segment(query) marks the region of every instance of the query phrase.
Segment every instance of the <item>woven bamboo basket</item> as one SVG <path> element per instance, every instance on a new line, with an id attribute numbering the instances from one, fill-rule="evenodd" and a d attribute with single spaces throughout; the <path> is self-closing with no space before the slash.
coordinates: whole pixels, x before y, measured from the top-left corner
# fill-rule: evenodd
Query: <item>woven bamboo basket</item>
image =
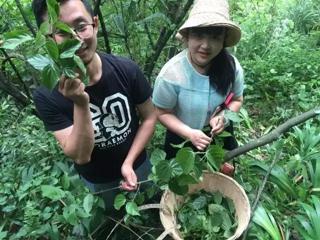
<path id="1" fill-rule="evenodd" d="M 237 228 L 235 232 L 228 240 L 233 240 L 239 238 L 247 227 L 249 223 L 251 211 L 249 201 L 247 196 L 241 185 L 237 183 L 234 179 L 230 177 L 218 172 L 214 173 L 205 172 L 203 175 L 203 181 L 197 184 L 189 186 L 189 194 L 203 189 L 208 192 L 220 192 L 223 196 L 228 198 L 232 200 L 234 204 L 236 217 L 238 224 Z M 184 200 L 182 196 L 175 195 L 175 194 L 168 190 L 167 189 L 162 196 L 160 204 L 160 216 L 161 222 L 166 231 L 170 234 L 173 239 L 178 240 L 183 240 L 179 231 L 179 227 L 177 223 L 176 214 L 177 210 Z"/>

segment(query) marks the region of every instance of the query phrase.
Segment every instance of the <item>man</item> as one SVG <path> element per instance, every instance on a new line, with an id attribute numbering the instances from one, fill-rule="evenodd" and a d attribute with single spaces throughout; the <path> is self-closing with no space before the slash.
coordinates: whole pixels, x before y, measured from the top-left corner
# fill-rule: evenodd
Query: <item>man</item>
<path id="1" fill-rule="evenodd" d="M 146 178 L 150 169 L 150 164 L 147 158 L 144 148 L 153 134 L 156 118 L 154 108 L 150 98 L 152 90 L 137 65 L 127 59 L 105 54 L 96 53 L 97 44 L 98 18 L 94 16 L 92 10 L 86 0 L 65 0 L 60 2 L 60 14 L 59 19 L 75 30 L 76 36 L 82 43 L 81 47 L 76 53 L 85 63 L 90 82 L 86 87 L 79 78 L 71 79 L 62 76 L 57 87 L 52 91 L 40 86 L 34 93 L 34 101 L 38 112 L 47 130 L 52 131 L 67 156 L 74 160 L 75 167 L 88 187 L 94 191 L 98 191 L 119 185 L 119 180 L 123 179 L 121 186 L 124 190 L 132 191 L 136 189 L 138 179 Z M 38 26 L 47 18 L 47 8 L 45 0 L 33 0 L 32 6 Z M 59 44 L 69 37 L 65 32 L 57 31 L 52 34 L 52 38 Z M 107 202 L 116 194 L 107 192 Z M 136 109 L 141 118 L 140 124 Z"/>

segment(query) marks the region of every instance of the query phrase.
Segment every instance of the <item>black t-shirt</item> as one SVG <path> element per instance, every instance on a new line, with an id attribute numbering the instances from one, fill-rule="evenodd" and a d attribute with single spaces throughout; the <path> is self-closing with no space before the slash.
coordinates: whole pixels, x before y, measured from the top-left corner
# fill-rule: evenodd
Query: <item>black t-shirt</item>
<path id="1" fill-rule="evenodd" d="M 92 86 L 86 86 L 85 91 L 90 95 L 90 108 L 95 138 L 95 146 L 89 163 L 82 165 L 75 164 L 75 167 L 80 174 L 89 181 L 96 183 L 102 183 L 111 181 L 121 177 L 121 166 L 130 148 L 139 127 L 139 120 L 136 109 L 136 105 L 144 102 L 151 96 L 152 90 L 138 66 L 131 60 L 109 54 L 100 54 L 102 65 L 102 76 L 99 82 Z M 73 124 L 73 102 L 65 97 L 56 89 L 51 91 L 44 87 L 39 87 L 34 92 L 34 101 L 38 112 L 47 130 L 52 131 L 60 130 L 68 127 Z M 145 149 L 136 160 L 134 166 L 135 169 L 142 164 L 146 158 Z"/>

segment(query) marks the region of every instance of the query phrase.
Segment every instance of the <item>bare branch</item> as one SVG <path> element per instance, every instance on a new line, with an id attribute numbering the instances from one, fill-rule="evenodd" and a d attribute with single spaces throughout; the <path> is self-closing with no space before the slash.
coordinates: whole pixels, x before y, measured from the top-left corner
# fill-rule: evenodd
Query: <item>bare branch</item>
<path id="1" fill-rule="evenodd" d="M 226 153 L 224 160 L 226 161 L 231 160 L 231 159 L 261 146 L 263 146 L 276 140 L 284 133 L 288 131 L 290 128 L 306 121 L 309 119 L 314 117 L 320 114 L 320 107 L 316 108 L 302 114 L 292 118 L 287 121 L 276 128 L 268 134 L 265 135 L 244 145 Z"/>

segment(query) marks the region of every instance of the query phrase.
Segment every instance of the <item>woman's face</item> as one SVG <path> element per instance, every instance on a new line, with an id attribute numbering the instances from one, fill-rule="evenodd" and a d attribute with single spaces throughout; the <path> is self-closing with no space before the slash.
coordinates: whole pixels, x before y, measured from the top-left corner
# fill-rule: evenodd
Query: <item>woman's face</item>
<path id="1" fill-rule="evenodd" d="M 190 28 L 188 31 L 187 42 L 187 46 L 189 50 L 189 55 L 191 62 L 196 69 L 203 74 L 207 71 L 210 66 L 211 60 L 217 56 L 224 47 L 225 32 L 225 28 L 221 27 L 200 27 L 196 28 Z"/>

